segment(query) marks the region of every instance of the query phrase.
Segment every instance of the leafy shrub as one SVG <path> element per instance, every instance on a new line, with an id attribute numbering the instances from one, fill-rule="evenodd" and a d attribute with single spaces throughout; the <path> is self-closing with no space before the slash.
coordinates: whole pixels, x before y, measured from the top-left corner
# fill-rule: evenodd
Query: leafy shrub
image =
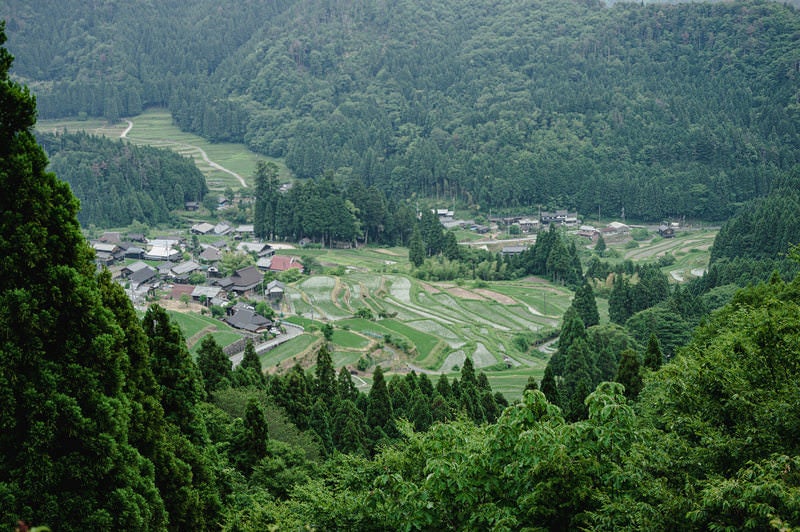
<path id="1" fill-rule="evenodd" d="M 357 309 L 354 315 L 356 318 L 360 318 L 369 320 L 373 320 L 374 316 L 372 312 L 369 308 L 363 307 L 359 307 L 361 308 Z"/>
<path id="2" fill-rule="evenodd" d="M 357 362 L 356 368 L 360 371 L 365 371 L 372 365 L 372 361 L 371 357 L 367 356 L 361 356 Z"/>
<path id="3" fill-rule="evenodd" d="M 299 269 L 295 268 L 291 268 L 283 272 L 278 275 L 278 279 L 282 282 L 288 284 L 295 282 L 301 278 L 302 273 Z"/>
<path id="4" fill-rule="evenodd" d="M 528 351 L 531 345 L 529 339 L 526 335 L 522 334 L 515 334 L 512 339 L 512 343 L 516 349 L 524 353 Z"/>
<path id="5" fill-rule="evenodd" d="M 644 228 L 633 228 L 631 231 L 632 238 L 636 241 L 643 241 L 649 239 L 650 233 Z"/>
<path id="6" fill-rule="evenodd" d="M 658 258 L 657 265 L 660 267 L 664 267 L 669 266 L 675 263 L 676 259 L 672 254 L 668 253 Z"/>

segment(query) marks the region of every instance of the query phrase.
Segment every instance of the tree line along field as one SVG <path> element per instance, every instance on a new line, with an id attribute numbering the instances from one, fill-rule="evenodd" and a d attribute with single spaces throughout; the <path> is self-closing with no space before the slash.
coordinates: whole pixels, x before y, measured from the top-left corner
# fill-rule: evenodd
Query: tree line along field
<path id="1" fill-rule="evenodd" d="M 101 119 L 62 119 L 40 120 L 35 127 L 42 132 L 81 131 L 114 139 L 123 138 L 134 144 L 166 148 L 193 159 L 195 163 L 205 176 L 210 191 L 221 192 L 229 187 L 235 190 L 243 187 L 242 183 L 234 174 L 241 176 L 248 188 L 252 186 L 252 180 L 257 160 L 266 158 L 249 150 L 244 144 L 232 143 L 213 143 L 206 139 L 195 134 L 182 131 L 173 123 L 172 115 L 167 109 L 147 109 L 142 114 L 124 119 L 113 124 Z M 278 166 L 280 179 L 284 181 L 290 180 L 290 173 L 280 160 L 271 160 Z"/>

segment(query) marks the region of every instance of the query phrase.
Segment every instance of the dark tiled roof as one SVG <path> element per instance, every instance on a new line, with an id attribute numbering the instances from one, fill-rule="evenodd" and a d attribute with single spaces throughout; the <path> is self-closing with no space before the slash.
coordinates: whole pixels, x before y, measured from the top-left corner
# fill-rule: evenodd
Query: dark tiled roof
<path id="1" fill-rule="evenodd" d="M 156 270 L 150 266 L 146 266 L 134 272 L 130 275 L 128 279 L 133 283 L 137 284 L 141 284 L 146 282 L 154 278 L 156 274 Z"/>
<path id="2" fill-rule="evenodd" d="M 231 277 L 233 284 L 235 290 L 248 290 L 253 288 L 258 284 L 264 280 L 264 274 L 254 266 L 249 266 L 236 271 Z"/>
<path id="3" fill-rule="evenodd" d="M 238 309 L 235 314 L 226 318 L 225 321 L 234 327 L 252 332 L 256 332 L 268 329 L 273 323 L 268 319 L 255 313 L 255 311 L 248 309 Z"/>

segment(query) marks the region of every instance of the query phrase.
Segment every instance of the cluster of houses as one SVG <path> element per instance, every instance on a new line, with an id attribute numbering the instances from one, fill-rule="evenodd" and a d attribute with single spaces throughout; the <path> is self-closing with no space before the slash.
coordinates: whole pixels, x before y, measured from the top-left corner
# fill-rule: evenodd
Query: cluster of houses
<path id="1" fill-rule="evenodd" d="M 525 216 L 521 215 L 500 217 L 490 217 L 489 221 L 500 226 L 509 227 L 515 225 L 519 226 L 521 233 L 529 234 L 538 232 L 540 228 L 552 224 L 556 224 L 568 227 L 577 227 L 580 223 L 577 212 L 570 212 L 566 210 L 557 210 L 553 212 L 544 211 L 540 212 L 538 217 Z M 484 234 L 490 232 L 490 226 L 475 223 L 470 220 L 454 220 L 454 211 L 446 209 L 436 209 L 434 210 L 443 226 L 447 229 L 458 227 L 471 230 L 480 234 Z"/>
<path id="2" fill-rule="evenodd" d="M 579 225 L 580 221 L 576 212 L 570 212 L 567 210 L 557 210 L 553 212 L 545 211 L 540 212 L 538 217 L 524 216 L 512 216 L 491 218 L 490 220 L 501 225 L 508 226 L 517 225 L 522 233 L 533 233 L 538 232 L 540 228 L 551 224 L 555 224 L 570 227 L 574 227 Z"/>
<path id="3" fill-rule="evenodd" d="M 232 234 L 234 238 L 223 238 L 211 244 L 203 244 L 191 254 L 185 238 L 172 236 L 147 239 L 143 235 L 129 234 L 123 239 L 121 233 L 107 232 L 99 239 L 91 241 L 98 267 L 108 267 L 117 282 L 123 285 L 135 304 L 143 303 L 149 296 L 164 295 L 169 298 L 196 302 L 208 307 L 217 306 L 227 309 L 225 319 L 230 325 L 248 332 L 259 333 L 269 329 L 274 325 L 245 304 L 231 304 L 234 299 L 264 300 L 276 305 L 283 297 L 286 286 L 277 280 L 264 283 L 265 273 L 269 271 L 279 273 L 294 268 L 302 270 L 303 265 L 297 257 L 276 255 L 270 244 L 242 239 L 248 234 L 247 227 L 236 230 L 229 226 L 227 230 L 220 224 L 197 224 L 190 230 L 194 234 L 226 236 Z M 220 263 L 224 252 L 231 250 L 246 253 L 256 258 L 256 264 L 238 269 L 226 276 L 221 273 Z"/>
<path id="4" fill-rule="evenodd" d="M 616 222 L 610 222 L 606 227 L 598 228 L 591 225 L 581 225 L 578 229 L 576 234 L 596 241 L 598 237 L 602 235 L 605 240 L 615 236 L 622 235 L 628 235 L 631 231 L 631 227 L 623 223 L 614 221 Z"/>

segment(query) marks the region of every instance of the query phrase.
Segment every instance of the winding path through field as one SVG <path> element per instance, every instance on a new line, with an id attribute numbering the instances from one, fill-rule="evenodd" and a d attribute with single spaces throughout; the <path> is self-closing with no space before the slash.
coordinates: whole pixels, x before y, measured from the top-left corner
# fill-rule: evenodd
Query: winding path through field
<path id="1" fill-rule="evenodd" d="M 227 173 L 235 177 L 239 181 L 243 188 L 247 188 L 247 184 L 242 176 L 209 159 L 206 152 L 200 147 L 188 144 L 179 144 L 180 146 L 189 147 L 197 150 L 201 155 L 204 161 L 212 167 L 216 169 Z"/>
<path id="2" fill-rule="evenodd" d="M 211 160 L 203 149 L 198 146 L 184 143 L 180 143 L 164 139 L 155 139 L 159 142 L 166 145 L 173 145 L 191 149 L 197 151 L 208 165 L 217 170 L 230 174 L 238 180 L 243 188 L 247 188 L 247 184 L 243 177 L 237 173 L 230 170 Z M 125 119 L 125 122 L 128 124 L 125 130 L 120 134 L 120 138 L 126 138 L 128 134 L 132 129 L 134 125 L 132 121 Z"/>
<path id="3" fill-rule="evenodd" d="M 120 134 L 120 138 L 126 138 L 128 133 L 130 132 L 133 127 L 133 122 L 129 120 L 125 119 L 124 121 L 128 124 L 125 130 Z"/>

